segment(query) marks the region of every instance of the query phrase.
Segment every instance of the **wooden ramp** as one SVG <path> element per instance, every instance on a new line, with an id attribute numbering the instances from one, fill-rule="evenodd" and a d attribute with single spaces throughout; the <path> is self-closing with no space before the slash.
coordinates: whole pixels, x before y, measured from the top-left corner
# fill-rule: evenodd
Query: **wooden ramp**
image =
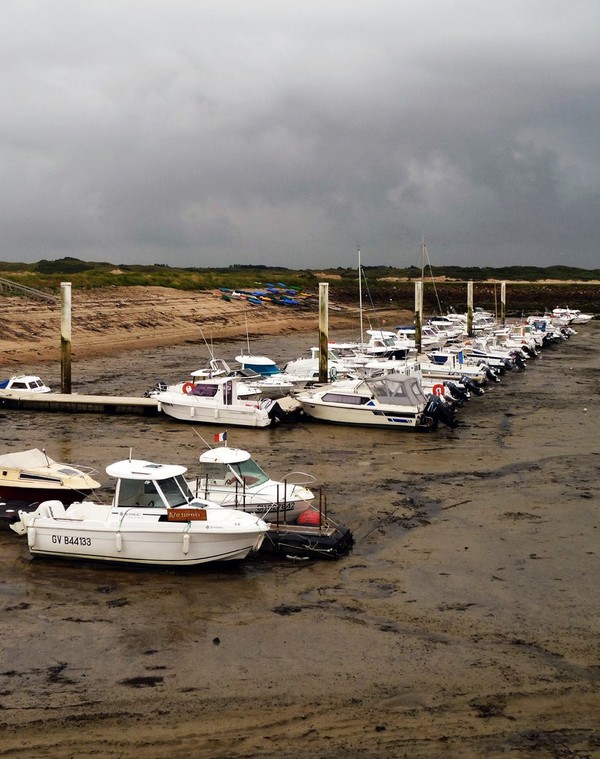
<path id="1" fill-rule="evenodd" d="M 20 392 L 0 390 L 0 408 L 50 412 L 73 413 L 95 413 L 115 415 L 131 415 L 155 416 L 159 413 L 157 401 L 151 398 L 139 397 L 118 397 L 95 395 Z"/>

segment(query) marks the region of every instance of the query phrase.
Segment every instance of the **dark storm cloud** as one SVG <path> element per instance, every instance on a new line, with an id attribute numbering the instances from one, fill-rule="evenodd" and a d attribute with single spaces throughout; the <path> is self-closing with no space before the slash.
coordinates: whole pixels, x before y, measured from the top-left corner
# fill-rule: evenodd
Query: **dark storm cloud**
<path id="1" fill-rule="evenodd" d="M 414 264 L 423 233 L 434 263 L 479 264 L 529 263 L 597 266 L 600 82 L 596 36 L 600 14 L 597 2 L 430 2 L 330 2 L 325 3 L 148 1 L 4 1 L 1 11 L 0 80 L 4 96 L 0 130 L 2 260 L 34 260 L 65 255 L 116 262 L 167 262 L 176 265 L 218 265 L 248 262 L 310 267 L 355 265 L 355 245 L 361 245 L 364 263 Z"/>

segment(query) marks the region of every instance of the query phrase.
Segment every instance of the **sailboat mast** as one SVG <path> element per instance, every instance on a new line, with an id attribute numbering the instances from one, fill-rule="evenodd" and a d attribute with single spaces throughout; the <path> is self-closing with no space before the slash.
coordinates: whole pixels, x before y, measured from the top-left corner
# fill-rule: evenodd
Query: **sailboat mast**
<path id="1" fill-rule="evenodd" d="M 364 342 L 363 335 L 363 315 L 362 292 L 362 277 L 361 256 L 361 252 L 360 247 L 357 247 L 358 257 L 358 269 L 359 291 L 359 306 L 360 328 L 360 343 Z"/>
<path id="2" fill-rule="evenodd" d="M 421 254 L 421 298 L 420 307 L 421 319 L 423 316 L 423 299 L 424 279 L 425 263 L 427 255 L 425 240 L 423 235 L 422 239 Z"/>

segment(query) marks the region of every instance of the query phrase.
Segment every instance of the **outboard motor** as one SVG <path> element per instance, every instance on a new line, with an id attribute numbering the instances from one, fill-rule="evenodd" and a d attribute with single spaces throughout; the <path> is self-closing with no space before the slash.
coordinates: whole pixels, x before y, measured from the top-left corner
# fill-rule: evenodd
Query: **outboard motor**
<path id="1" fill-rule="evenodd" d="M 529 358 L 533 358 L 537 357 L 538 353 L 532 348 L 525 344 L 522 345 L 522 350 Z"/>
<path id="2" fill-rule="evenodd" d="M 520 351 L 516 350 L 517 351 L 512 351 L 510 355 L 511 355 L 512 359 L 518 368 L 522 369 L 526 369 L 526 363 Z"/>
<path id="3" fill-rule="evenodd" d="M 444 384 L 449 393 L 454 400 L 461 406 L 470 399 L 470 395 L 466 389 L 462 388 L 457 384 L 451 381 L 446 381 Z"/>
<path id="4" fill-rule="evenodd" d="M 484 393 L 484 389 L 474 381 L 466 376 L 462 376 L 460 381 L 469 391 L 478 396 L 482 396 Z"/>
<path id="5" fill-rule="evenodd" d="M 484 369 L 486 378 L 490 381 L 501 382 L 497 372 L 493 369 L 487 364 L 483 363 L 480 365 L 480 369 Z"/>
<path id="6" fill-rule="evenodd" d="M 297 421 L 301 413 L 301 406 L 287 412 L 278 402 L 271 399 L 262 399 L 259 404 L 267 410 L 268 415 L 271 420 L 271 424 L 275 424 L 277 422 L 293 422 Z"/>
<path id="7" fill-rule="evenodd" d="M 425 412 L 429 416 L 434 419 L 436 425 L 440 421 L 451 428 L 457 427 L 459 423 L 455 416 L 453 408 L 445 403 L 440 396 L 430 395 L 428 403 Z"/>
<path id="8" fill-rule="evenodd" d="M 143 397 L 152 397 L 152 394 L 156 392 L 165 392 L 167 389 L 167 383 L 160 381 L 150 390 L 145 391 Z"/>

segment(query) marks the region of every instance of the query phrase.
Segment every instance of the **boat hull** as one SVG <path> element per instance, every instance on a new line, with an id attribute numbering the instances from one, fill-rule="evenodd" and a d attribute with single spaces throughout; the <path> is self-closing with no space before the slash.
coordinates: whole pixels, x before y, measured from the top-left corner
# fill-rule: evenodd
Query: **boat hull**
<path id="1" fill-rule="evenodd" d="M 339 407 L 311 402 L 301 401 L 304 413 L 308 416 L 319 421 L 338 424 L 377 427 L 414 429 L 426 426 L 423 421 L 423 416 L 421 412 L 400 411 L 400 410 L 389 411 L 378 408 L 355 408 Z"/>
<path id="2" fill-rule="evenodd" d="M 198 405 L 178 403 L 170 403 L 166 401 L 159 401 L 159 408 L 167 415 L 179 420 L 198 423 L 254 427 L 268 427 L 272 423 L 266 411 L 253 405 L 238 407 L 209 408 Z"/>
<path id="3" fill-rule="evenodd" d="M 240 495 L 233 492 L 220 492 L 211 490 L 208 497 L 224 507 L 254 514 L 266 522 L 295 522 L 300 515 L 310 508 L 310 504 L 304 501 L 266 501 L 262 498 L 258 497 Z"/>
<path id="4" fill-rule="evenodd" d="M 241 560 L 259 549 L 264 537 L 264 531 L 242 531 L 238 533 L 219 531 L 201 533 L 190 530 L 188 523 L 164 524 L 160 532 L 133 527 L 119 530 L 107 529 L 101 525 L 93 526 L 81 524 L 75 526 L 60 524 L 63 520 L 48 520 L 40 519 L 26 529 L 30 552 L 34 555 L 41 555 L 72 559 L 96 560 L 134 564 L 176 566 L 186 566 L 221 561 Z"/>
<path id="5" fill-rule="evenodd" d="M 5 483 L 0 486 L 0 499 L 8 501 L 16 501 L 20 503 L 30 504 L 56 498 L 60 499 L 65 505 L 74 503 L 81 500 L 83 496 L 89 496 L 93 491 L 91 488 L 75 490 L 71 488 L 58 487 L 52 488 L 28 487 L 21 485 L 12 485 Z"/>

